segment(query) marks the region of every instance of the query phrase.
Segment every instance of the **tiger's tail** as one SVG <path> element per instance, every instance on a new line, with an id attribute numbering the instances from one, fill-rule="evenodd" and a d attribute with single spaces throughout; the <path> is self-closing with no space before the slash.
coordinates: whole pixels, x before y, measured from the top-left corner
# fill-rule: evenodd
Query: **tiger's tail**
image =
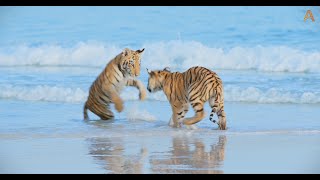
<path id="1" fill-rule="evenodd" d="M 210 114 L 210 121 L 211 121 L 216 124 L 216 120 L 213 120 L 213 115 L 216 113 L 218 117 L 219 121 L 217 124 L 219 125 L 219 129 L 222 130 L 226 130 L 226 114 L 224 110 L 223 92 L 221 90 L 220 95 L 218 92 L 217 95 L 219 97 L 211 97 L 213 98 L 209 99 L 209 103 L 212 109 L 211 113 Z"/>
<path id="2" fill-rule="evenodd" d="M 85 103 L 83 110 L 84 120 L 88 120 L 89 119 L 87 111 L 87 103 Z"/>

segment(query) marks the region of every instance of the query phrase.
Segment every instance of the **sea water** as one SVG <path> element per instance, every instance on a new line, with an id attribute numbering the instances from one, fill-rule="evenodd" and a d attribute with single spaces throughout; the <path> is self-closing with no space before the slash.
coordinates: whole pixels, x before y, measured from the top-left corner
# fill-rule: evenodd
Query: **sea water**
<path id="1" fill-rule="evenodd" d="M 129 146 L 136 143 L 144 147 L 160 138 L 159 143 L 163 147 L 175 147 L 167 142 L 197 144 L 198 140 L 178 139 L 185 134 L 194 137 L 201 137 L 200 144 L 213 145 L 205 137 L 215 137 L 214 144 L 229 138 L 240 139 L 249 135 L 271 135 L 271 141 L 274 134 L 300 135 L 296 142 L 310 142 L 314 154 L 320 150 L 320 38 L 319 7 L 0 7 L 0 139 L 2 143 L 0 152 L 1 172 L 67 172 L 140 173 L 167 173 L 162 167 L 153 168 L 152 162 L 160 163 L 148 156 L 149 162 L 139 162 L 143 165 L 137 169 L 110 168 L 116 159 L 104 159 L 109 166 L 100 172 L 91 158 L 97 155 L 110 155 L 113 151 L 96 152 L 103 147 L 89 147 L 89 157 L 63 151 L 67 156 L 73 154 L 71 160 L 81 157 L 89 165 L 69 168 L 59 166 L 61 161 L 46 168 L 41 169 L 46 162 L 44 157 L 48 158 L 44 152 L 42 161 L 25 161 L 21 159 L 39 154 L 31 144 L 47 139 L 42 145 L 43 152 L 56 147 L 48 144 L 56 139 L 81 141 L 92 145 L 104 141 Z M 163 92 L 148 93 L 146 101 L 139 101 L 137 88 L 127 87 L 120 93 L 125 102 L 125 109 L 121 114 L 111 107 L 115 114 L 115 120 L 101 122 L 95 114 L 89 113 L 91 121 L 83 121 L 83 105 L 87 98 L 89 87 L 110 60 L 127 47 L 133 49 L 145 48 L 142 58 L 140 79 L 146 87 L 148 76 L 146 68 L 153 70 L 168 67 L 173 71 L 184 71 L 193 66 L 204 66 L 218 73 L 224 84 L 225 103 L 228 125 L 228 131 L 222 132 L 217 130 L 217 125 L 207 120 L 211 109 L 205 104 L 206 118 L 197 124 L 198 130 L 172 129 L 167 125 L 171 115 L 171 108 Z M 211 166 L 206 161 L 200 166 L 183 161 L 183 166 L 175 166 L 176 170 L 168 173 L 202 173 L 265 172 L 260 169 L 235 170 L 233 160 L 227 159 L 225 166 Z M 293 169 L 273 169 L 269 172 L 319 172 L 319 168 Z M 316 21 L 304 20 L 307 9 L 312 10 Z M 172 151 L 151 146 L 151 150 L 156 157 L 161 152 Z M 17 147 L 29 149 L 30 153 L 18 156 Z M 310 167 L 315 164 L 307 161 L 299 167 Z M 191 107 L 187 115 L 192 117 L 194 113 Z M 284 155 L 289 149 L 281 149 Z M 320 157 L 309 156 L 312 160 Z M 83 150 L 87 146 L 80 143 Z M 205 166 L 210 166 L 208 172 Z M 138 163 L 133 160 L 132 164 Z M 129 153 L 133 151 L 122 151 Z"/>

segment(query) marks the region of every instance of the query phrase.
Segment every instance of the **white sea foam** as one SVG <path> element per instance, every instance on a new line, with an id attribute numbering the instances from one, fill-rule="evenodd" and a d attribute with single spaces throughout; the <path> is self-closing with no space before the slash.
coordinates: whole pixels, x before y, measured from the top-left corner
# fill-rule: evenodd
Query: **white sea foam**
<path id="1" fill-rule="evenodd" d="M 157 118 L 148 112 L 148 111 L 140 109 L 138 104 L 134 104 L 134 105 L 130 107 L 129 106 L 127 111 L 126 109 L 126 115 L 128 120 L 136 120 L 151 121 L 155 121 L 156 119 Z"/>
<path id="2" fill-rule="evenodd" d="M 75 103 L 79 102 L 83 102 L 86 100 L 88 93 L 79 88 L 70 88 L 60 87 L 54 86 L 40 85 L 33 87 L 17 86 L 7 85 L 3 86 L 4 85 L 0 86 L 0 98 L 5 99 L 25 100 L 28 101 L 41 101 L 62 102 Z"/>
<path id="3" fill-rule="evenodd" d="M 241 88 L 237 86 L 225 86 L 224 91 L 225 101 L 234 102 L 266 103 L 286 103 L 309 104 L 320 104 L 320 92 L 291 92 L 275 88 L 271 88 L 266 90 L 262 90 L 255 87 Z M 10 99 L 32 101 L 49 101 L 56 102 L 79 103 L 83 103 L 87 98 L 88 94 L 88 90 L 84 90 L 80 88 L 73 88 L 53 86 L 41 85 L 29 87 L 25 86 L 1 85 L 0 88 L 0 99 Z M 138 92 L 135 88 L 132 93 L 128 93 L 129 90 L 123 91 L 120 96 L 126 101 L 132 100 L 135 101 L 139 100 L 138 96 Z M 168 101 L 163 92 L 160 91 L 155 93 L 148 93 L 147 100 L 164 101 Z M 136 115 L 132 115 L 132 118 L 135 119 Z M 146 112 L 146 116 L 148 120 L 147 114 Z M 152 119 L 151 117 L 148 119 Z"/>
<path id="4" fill-rule="evenodd" d="M 199 42 L 193 41 L 167 41 L 165 42 L 155 42 L 142 45 L 146 50 L 143 56 L 142 66 L 154 69 L 163 68 L 166 66 L 185 69 L 197 65 L 205 66 L 214 70 L 219 69 L 244 70 L 249 69 L 254 69 L 260 71 L 293 72 L 320 72 L 320 52 L 309 52 L 285 46 L 272 46 L 266 47 L 262 46 L 248 47 L 234 47 L 228 50 L 220 48 L 207 46 Z M 23 66 L 27 65 L 36 66 L 88 66 L 99 67 L 103 66 L 123 49 L 117 46 L 98 42 L 81 42 L 71 47 L 63 47 L 59 45 L 49 45 L 33 46 L 23 45 L 9 49 L 0 49 L 0 66 Z"/>
<path id="5" fill-rule="evenodd" d="M 7 52 L 6 53 L 0 50 L 0 66 L 90 66 L 95 67 L 104 65 L 111 59 L 121 52 L 121 49 L 115 46 L 111 45 L 105 45 L 101 43 L 96 42 L 92 42 L 88 43 L 81 42 L 72 47 L 64 47 L 57 45 L 43 45 L 35 47 L 32 46 L 22 45 L 12 48 L 11 46 L 10 50 L 3 50 Z"/>
<path id="6" fill-rule="evenodd" d="M 242 88 L 235 86 L 227 86 L 224 88 L 225 92 L 225 100 L 228 101 L 242 102 L 263 103 L 290 103 L 307 104 L 311 104 L 320 103 L 320 93 L 314 92 L 305 92 L 301 93 L 295 92 L 290 92 L 274 88 L 271 88 L 265 91 L 262 90 L 254 87 Z"/>

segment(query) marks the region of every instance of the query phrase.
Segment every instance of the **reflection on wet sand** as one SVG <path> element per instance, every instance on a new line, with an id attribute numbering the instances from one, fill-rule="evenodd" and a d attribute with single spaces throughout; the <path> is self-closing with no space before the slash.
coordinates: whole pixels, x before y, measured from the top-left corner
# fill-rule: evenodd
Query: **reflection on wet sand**
<path id="1" fill-rule="evenodd" d="M 198 173 L 208 173 L 212 174 L 223 173 L 219 168 L 222 164 L 224 160 L 225 147 L 226 143 L 226 136 L 219 136 L 219 138 L 215 138 L 210 141 L 210 143 L 204 143 L 201 139 L 181 137 L 169 137 L 169 142 L 172 138 L 172 146 L 166 147 L 162 150 L 155 148 L 151 145 L 148 148 L 148 144 L 144 144 L 146 147 L 138 142 L 126 142 L 121 138 L 94 138 L 88 139 L 90 144 L 90 150 L 89 154 L 98 162 L 96 163 L 108 171 L 105 173 L 117 173 L 115 174 L 129 173 L 139 174 L 146 173 L 179 173 L 183 174 Z"/>
<path id="2" fill-rule="evenodd" d="M 94 159 L 98 160 L 98 164 L 104 166 L 102 167 L 108 171 L 105 173 L 124 174 L 142 174 L 142 162 L 147 151 L 143 148 L 141 148 L 140 152 L 136 154 L 125 154 L 125 150 L 124 146 L 126 145 L 121 139 L 99 138 L 93 138 L 89 139 L 91 144 L 90 151 L 89 155 L 93 155 Z"/>
<path id="3" fill-rule="evenodd" d="M 155 154 L 150 157 L 151 168 L 154 173 L 178 173 L 185 174 L 200 173 L 219 174 L 224 172 L 217 169 L 222 163 L 224 159 L 225 148 L 226 140 L 226 136 L 220 136 L 217 143 L 211 144 L 210 150 L 207 152 L 205 148 L 205 144 L 199 139 L 173 138 L 173 143 L 172 150 L 168 152 L 168 154 L 163 155 L 159 155 Z M 192 146 L 195 148 L 192 151 Z"/>

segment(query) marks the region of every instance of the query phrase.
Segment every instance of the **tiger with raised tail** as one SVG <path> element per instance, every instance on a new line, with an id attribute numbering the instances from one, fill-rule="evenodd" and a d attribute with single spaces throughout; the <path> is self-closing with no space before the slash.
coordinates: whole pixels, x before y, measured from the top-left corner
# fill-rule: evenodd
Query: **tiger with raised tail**
<path id="1" fill-rule="evenodd" d="M 92 112 L 98 116 L 103 120 L 114 118 L 114 114 L 110 109 L 110 104 L 113 103 L 115 104 L 115 109 L 120 113 L 123 109 L 123 101 L 119 96 L 121 89 L 125 86 L 132 86 L 136 87 L 139 91 L 139 96 L 140 100 L 144 100 L 146 96 L 146 90 L 141 81 L 134 78 L 140 75 L 141 54 L 145 49 L 134 51 L 126 48 L 108 63 L 105 68 L 91 85 L 88 98 L 84 106 L 83 112 L 85 121 L 88 119 L 87 108 Z"/>
<path id="2" fill-rule="evenodd" d="M 189 69 L 183 73 L 177 72 L 170 72 L 169 67 L 162 70 L 157 70 L 151 71 L 147 69 L 149 76 L 147 88 L 149 92 L 155 92 L 161 90 L 163 90 L 170 103 L 173 113 L 169 125 L 176 127 L 181 127 L 180 123 L 182 123 L 189 126 L 202 120 L 205 116 L 203 107 L 204 103 L 208 101 L 212 109 L 210 116 L 210 120 L 215 123 L 216 121 L 212 119 L 215 112 L 219 120 L 218 124 L 220 130 L 226 130 L 226 114 L 224 110 L 224 105 L 223 86 L 222 81 L 216 73 L 206 68 L 197 66 Z M 195 111 L 195 116 L 193 117 L 183 119 L 189 108 L 189 102 Z"/>

